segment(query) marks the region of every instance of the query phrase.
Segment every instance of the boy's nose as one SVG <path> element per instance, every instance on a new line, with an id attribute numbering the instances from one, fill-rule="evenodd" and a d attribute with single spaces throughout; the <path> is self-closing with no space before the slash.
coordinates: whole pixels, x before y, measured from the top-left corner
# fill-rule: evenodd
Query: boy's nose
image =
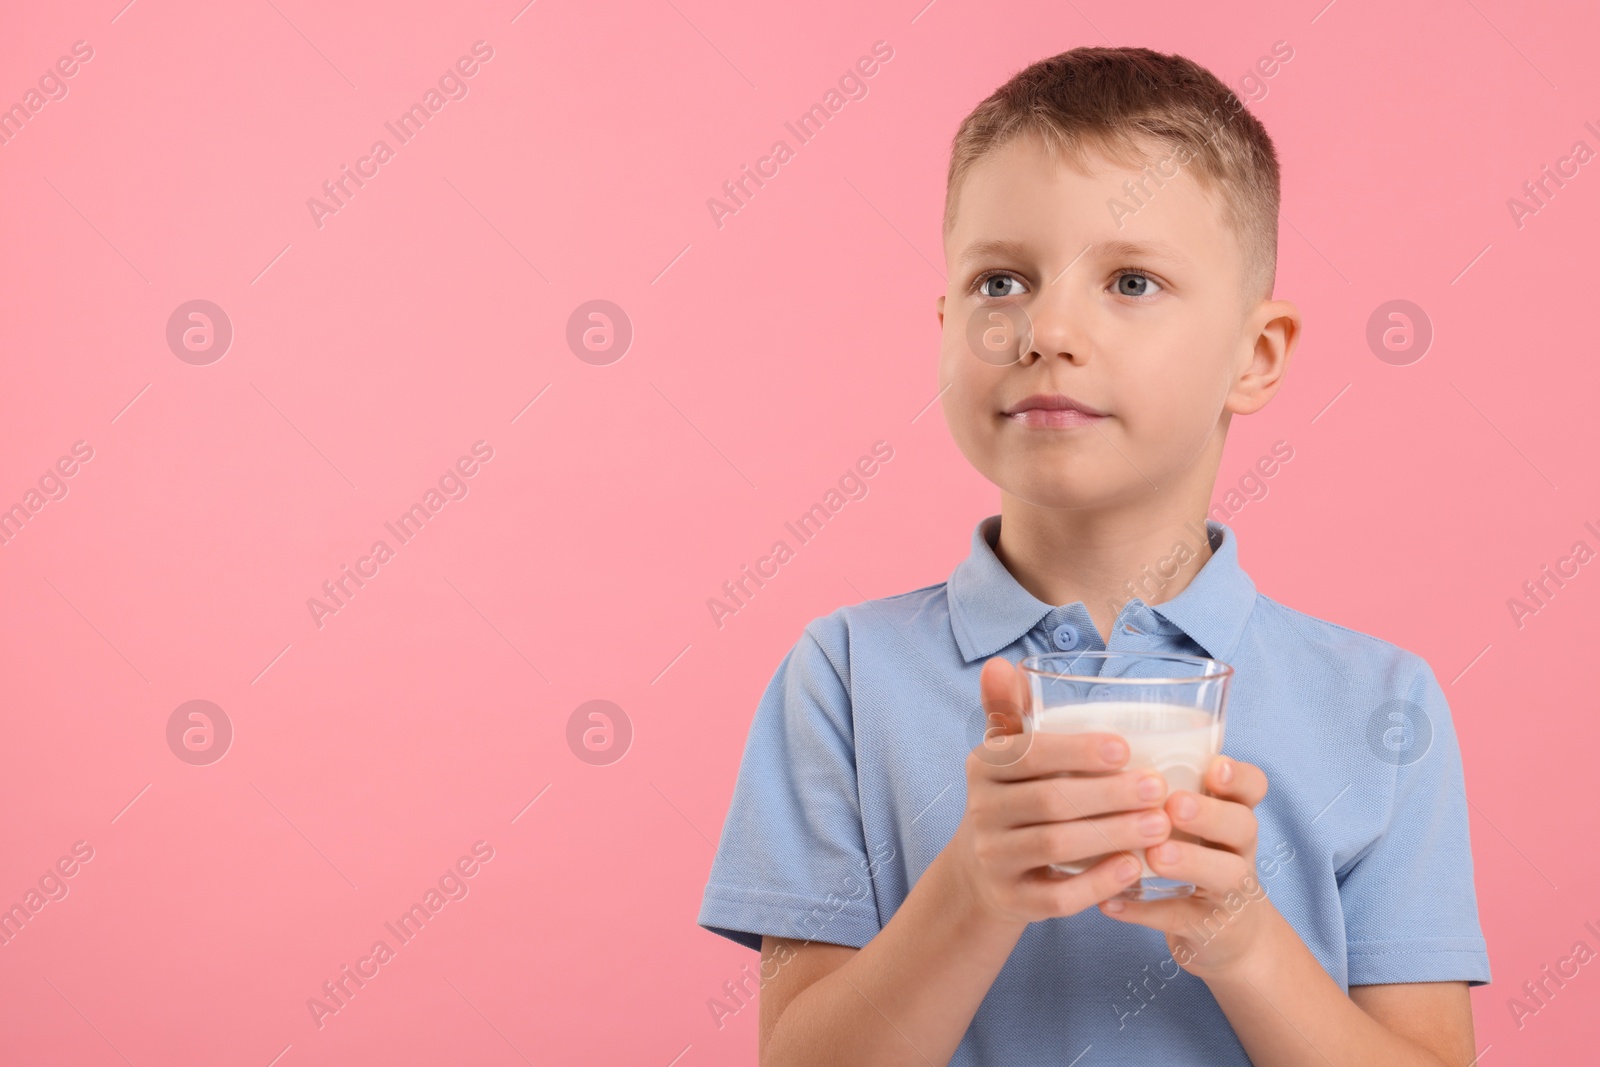
<path id="1" fill-rule="evenodd" d="M 1045 286 L 1026 310 L 1027 330 L 1021 351 L 1021 361 L 1026 364 L 1041 358 L 1047 359 L 1064 358 L 1075 364 L 1082 364 L 1088 357 L 1092 349 L 1088 326 L 1092 312 L 1074 286 Z"/>
<path id="2" fill-rule="evenodd" d="M 1088 359 L 1091 349 L 1088 337 L 1081 320 L 1073 316 L 1061 314 L 1049 314 L 1033 318 L 1030 334 L 1025 337 L 1021 352 L 1021 362 L 1026 365 L 1041 359 L 1050 360 L 1061 358 L 1075 364 L 1082 364 Z"/>

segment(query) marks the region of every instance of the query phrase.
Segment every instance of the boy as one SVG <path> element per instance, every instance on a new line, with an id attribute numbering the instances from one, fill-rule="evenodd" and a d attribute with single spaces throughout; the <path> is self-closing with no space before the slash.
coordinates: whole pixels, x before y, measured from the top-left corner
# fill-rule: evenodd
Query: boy
<path id="1" fill-rule="evenodd" d="M 972 112 L 954 138 L 943 229 L 949 288 L 939 299 L 942 408 L 962 453 L 1001 490 L 1001 512 L 978 523 L 968 556 L 944 583 L 845 608 L 812 622 L 782 661 L 756 712 L 698 924 L 761 952 L 759 1045 L 762 1064 L 1047 1064 L 1466 1065 L 1476 1057 L 1467 989 L 1491 977 L 1477 914 L 1460 759 L 1447 701 L 1426 661 L 1392 644 L 1298 613 L 1259 594 L 1239 564 L 1234 531 L 1205 517 L 1231 416 L 1261 410 L 1280 387 L 1302 323 L 1294 304 L 1273 299 L 1279 181 L 1275 150 L 1262 126 L 1213 75 L 1184 58 L 1131 48 L 1080 48 L 1027 67 Z M 1223 754 L 1208 768 L 1202 793 L 1167 792 L 1162 776 L 1123 768 L 1128 750 L 1116 735 L 1021 734 L 1018 658 L 1060 650 L 1105 648 L 1202 654 L 1235 665 Z M 1199 886 L 1190 898 L 1112 901 L 1140 873 L 1127 854 L 1143 847 L 1157 873 Z M 1046 866 L 1111 852 L 1102 862 L 1070 878 Z"/>

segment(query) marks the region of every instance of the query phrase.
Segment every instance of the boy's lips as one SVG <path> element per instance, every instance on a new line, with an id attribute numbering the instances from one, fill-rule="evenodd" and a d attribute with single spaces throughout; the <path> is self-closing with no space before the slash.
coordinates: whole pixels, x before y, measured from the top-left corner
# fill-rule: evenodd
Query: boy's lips
<path id="1" fill-rule="evenodd" d="M 1086 425 L 1105 417 L 1108 413 L 1061 394 L 1034 394 L 1005 409 L 1002 414 L 1011 421 L 1030 427 L 1068 428 Z"/>

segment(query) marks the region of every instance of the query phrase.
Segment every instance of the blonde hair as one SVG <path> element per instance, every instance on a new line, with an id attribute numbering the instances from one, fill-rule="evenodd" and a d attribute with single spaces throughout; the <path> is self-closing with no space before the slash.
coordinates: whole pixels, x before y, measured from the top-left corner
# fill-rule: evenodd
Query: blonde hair
<path id="1" fill-rule="evenodd" d="M 1137 169 L 1162 160 L 1151 144 L 1168 146 L 1208 192 L 1221 193 L 1222 221 L 1237 234 L 1244 257 L 1244 289 L 1270 299 L 1275 278 L 1280 190 L 1279 168 L 1272 140 L 1237 95 L 1209 71 L 1186 58 L 1133 47 L 1081 47 L 1038 61 L 1017 73 L 980 104 L 961 123 L 952 141 L 943 226 L 946 237 L 954 224 L 960 187 L 968 171 L 982 156 L 1021 135 L 1035 135 L 1058 158 L 1064 155 L 1078 170 L 1087 170 L 1091 150 L 1121 165 Z M 1152 178 L 1158 184 L 1170 174 Z"/>

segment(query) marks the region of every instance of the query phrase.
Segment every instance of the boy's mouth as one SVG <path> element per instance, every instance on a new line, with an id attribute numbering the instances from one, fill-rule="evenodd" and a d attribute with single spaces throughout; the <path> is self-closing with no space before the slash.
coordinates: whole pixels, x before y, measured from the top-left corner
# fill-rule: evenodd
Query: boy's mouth
<path id="1" fill-rule="evenodd" d="M 1005 409 L 1002 414 L 1012 421 L 1024 426 L 1050 428 L 1069 428 L 1091 424 L 1110 414 L 1062 394 L 1034 394 Z"/>

